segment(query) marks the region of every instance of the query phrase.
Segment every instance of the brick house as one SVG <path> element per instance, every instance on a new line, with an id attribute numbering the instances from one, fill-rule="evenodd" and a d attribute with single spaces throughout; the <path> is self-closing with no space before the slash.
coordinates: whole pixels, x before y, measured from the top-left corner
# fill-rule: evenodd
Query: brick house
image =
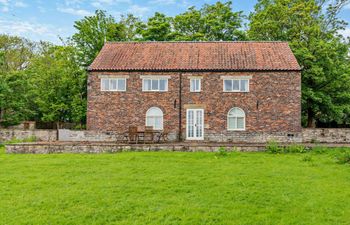
<path id="1" fill-rule="evenodd" d="M 301 69 L 287 43 L 283 42 L 117 42 L 105 44 L 101 51 L 89 68 L 88 93 L 87 130 L 123 132 L 127 131 L 129 126 L 152 126 L 156 129 L 169 131 L 171 139 L 240 142 L 244 141 L 255 142 L 264 141 L 268 138 L 288 138 L 299 137 L 301 130 Z"/>

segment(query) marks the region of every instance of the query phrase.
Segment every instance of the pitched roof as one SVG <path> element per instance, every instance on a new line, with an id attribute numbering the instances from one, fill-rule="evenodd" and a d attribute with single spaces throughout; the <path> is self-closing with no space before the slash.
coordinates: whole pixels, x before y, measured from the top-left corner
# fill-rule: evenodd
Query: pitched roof
<path id="1" fill-rule="evenodd" d="M 287 42 L 107 42 L 104 46 L 96 58 L 90 66 L 88 70 L 109 71 L 234 71 L 271 70 L 300 70 L 300 67 Z"/>

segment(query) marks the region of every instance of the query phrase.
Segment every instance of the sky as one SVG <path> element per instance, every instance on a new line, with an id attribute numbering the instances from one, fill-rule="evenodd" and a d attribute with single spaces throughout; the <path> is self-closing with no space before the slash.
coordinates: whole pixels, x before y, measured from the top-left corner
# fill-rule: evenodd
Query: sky
<path id="1" fill-rule="evenodd" d="M 193 6 L 200 8 L 204 3 L 212 4 L 218 0 L 59 0 L 55 1 L 49 0 L 0 0 L 0 33 L 22 36 L 35 41 L 43 40 L 52 42 L 58 44 L 60 43 L 60 37 L 64 39 L 70 36 L 75 32 L 74 26 L 74 21 L 79 20 L 86 16 L 92 15 L 96 9 L 102 9 L 106 11 L 117 19 L 124 14 L 131 13 L 145 20 L 157 11 L 173 16 L 185 11 L 188 7 Z M 246 15 L 253 10 L 256 0 L 233 0 L 233 11 L 243 11 Z M 350 5 L 346 5 L 339 16 L 347 22 L 350 22 Z M 343 33 L 347 36 L 350 36 L 350 25 Z"/>

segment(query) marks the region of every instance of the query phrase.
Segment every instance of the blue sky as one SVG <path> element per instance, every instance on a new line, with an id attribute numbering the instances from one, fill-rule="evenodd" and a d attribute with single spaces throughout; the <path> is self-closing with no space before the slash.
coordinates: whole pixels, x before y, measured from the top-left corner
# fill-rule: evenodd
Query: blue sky
<path id="1" fill-rule="evenodd" d="M 49 41 L 60 44 L 59 37 L 65 38 L 73 34 L 75 31 L 73 27 L 74 21 L 81 19 L 85 16 L 90 15 L 97 9 L 103 9 L 118 19 L 121 14 L 132 13 L 144 19 L 146 19 L 157 11 L 162 12 L 168 15 L 175 15 L 184 11 L 190 6 L 197 6 L 198 8 L 205 3 L 213 3 L 218 0 L 137 0 L 59 0 L 55 1 L 47 0 L 0 0 L 0 33 L 4 33 L 23 36 L 36 41 L 42 40 Z M 256 0 L 233 0 L 233 10 L 238 11 L 243 10 L 247 15 L 253 8 Z M 341 13 L 341 17 L 348 22 L 350 22 L 350 5 L 347 5 Z M 343 33 L 350 37 L 350 27 Z"/>

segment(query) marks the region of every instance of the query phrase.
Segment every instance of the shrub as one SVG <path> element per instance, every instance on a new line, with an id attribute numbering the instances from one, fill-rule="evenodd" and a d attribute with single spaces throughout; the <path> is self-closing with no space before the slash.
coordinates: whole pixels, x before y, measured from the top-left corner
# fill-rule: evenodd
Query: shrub
<path id="1" fill-rule="evenodd" d="M 294 144 L 290 144 L 292 145 L 287 146 L 284 151 L 284 152 L 289 153 L 306 153 L 307 151 L 306 147 L 302 145 Z"/>
<path id="2" fill-rule="evenodd" d="M 312 152 L 316 153 L 317 154 L 322 154 L 326 153 L 329 149 L 326 148 L 321 146 L 316 146 L 312 148 Z"/>
<path id="3" fill-rule="evenodd" d="M 305 155 L 304 157 L 303 155 L 302 161 L 305 162 L 311 162 L 312 161 L 312 157 L 309 155 Z"/>
<path id="4" fill-rule="evenodd" d="M 220 147 L 217 152 L 216 155 L 219 156 L 227 156 L 228 154 L 228 153 L 225 147 Z"/>
<path id="5" fill-rule="evenodd" d="M 335 158 L 337 163 L 342 164 L 350 164 L 350 151 L 346 151 L 344 152 L 340 152 L 336 154 Z"/>
<path id="6" fill-rule="evenodd" d="M 283 151 L 283 147 L 279 146 L 277 142 L 273 140 L 271 140 L 267 142 L 266 151 L 270 153 L 276 154 L 278 153 L 282 153 Z"/>
<path id="7" fill-rule="evenodd" d="M 14 138 L 8 141 L 4 142 L 4 144 L 13 144 L 27 142 L 33 142 L 37 141 L 37 140 L 36 136 L 30 136 L 30 137 L 22 139 L 20 139 Z"/>

